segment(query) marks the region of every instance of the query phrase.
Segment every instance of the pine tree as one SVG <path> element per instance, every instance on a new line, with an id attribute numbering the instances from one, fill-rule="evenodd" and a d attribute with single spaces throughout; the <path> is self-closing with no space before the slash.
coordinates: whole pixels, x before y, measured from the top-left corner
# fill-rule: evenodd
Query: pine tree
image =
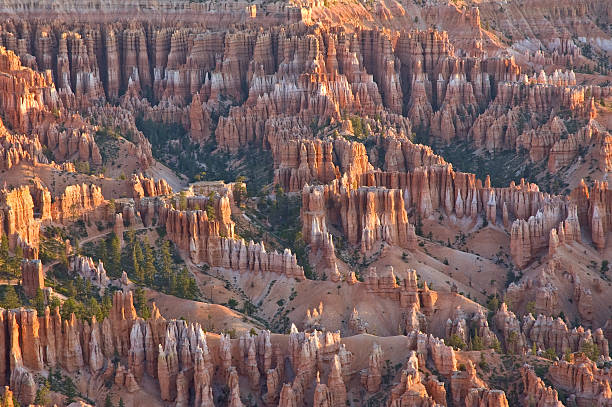
<path id="1" fill-rule="evenodd" d="M 115 233 L 111 233 L 111 235 L 108 241 L 107 254 L 108 252 L 108 266 L 106 269 L 109 275 L 109 276 L 117 278 L 121 276 L 121 246 L 119 238 Z"/>
<path id="2" fill-rule="evenodd" d="M 75 237 L 72 246 L 72 250 L 75 255 L 79 255 L 80 253 L 80 245 L 79 241 L 77 237 Z"/>
<path id="3" fill-rule="evenodd" d="M 9 258 L 9 245 L 7 236 L 4 234 L 1 239 L 0 244 L 0 261 L 1 261 L 5 264 L 6 264 Z"/>
<path id="4" fill-rule="evenodd" d="M 102 308 L 99 304 L 97 300 L 95 298 L 91 297 L 88 302 L 86 312 L 88 317 L 90 318 L 94 315 L 98 321 L 102 321 L 104 318 L 103 311 L 102 313 Z"/>
<path id="5" fill-rule="evenodd" d="M 64 393 L 67 397 L 66 403 L 69 404 L 75 401 L 75 399 L 78 395 L 78 392 L 76 387 L 74 383 L 70 377 L 66 377 L 65 376 L 63 388 L 64 386 Z"/>
<path id="6" fill-rule="evenodd" d="M 97 247 L 96 254 L 99 260 L 103 262 L 106 265 L 108 258 L 107 254 L 106 243 L 105 241 L 100 241 Z"/>
<path id="7" fill-rule="evenodd" d="M 484 349 L 484 345 L 481 337 L 477 335 L 476 335 L 472 338 L 472 349 L 470 350 L 480 350 Z"/>
<path id="8" fill-rule="evenodd" d="M 188 284 L 185 277 L 186 269 L 182 268 L 175 278 L 175 287 L 176 291 L 175 295 L 182 298 L 185 298 L 185 292 Z"/>
<path id="9" fill-rule="evenodd" d="M 112 307 L 112 300 L 111 296 L 107 291 L 102 299 L 101 311 L 102 315 L 103 318 L 98 319 L 101 323 L 102 319 L 108 316 Z"/>
<path id="10" fill-rule="evenodd" d="M 125 233 L 125 240 L 127 245 L 129 246 L 133 246 L 136 242 L 136 235 L 134 230 L 130 230 Z"/>
<path id="11" fill-rule="evenodd" d="M 150 317 L 150 310 L 146 301 L 146 297 L 144 291 L 141 287 L 137 287 L 134 293 L 134 302 L 139 316 L 146 320 Z"/>
<path id="12" fill-rule="evenodd" d="M 144 244 L 144 250 L 143 261 L 142 266 L 144 278 L 147 285 L 152 285 L 155 280 L 156 271 L 155 262 L 155 258 L 151 246 L 146 241 Z"/>
<path id="13" fill-rule="evenodd" d="M 20 262 L 23 257 L 23 250 L 21 246 L 20 245 L 16 245 L 15 250 L 14 249 L 15 256 L 19 261 Z"/>
<path id="14" fill-rule="evenodd" d="M 205 210 L 206 210 L 208 220 L 215 220 L 215 209 L 214 204 L 215 192 L 211 192 L 208 196 L 208 200 L 207 201 Z"/>
<path id="15" fill-rule="evenodd" d="M 44 385 L 40 386 L 37 391 L 35 399 L 35 404 L 38 405 L 46 405 L 49 401 L 49 396 L 50 386 L 48 382 L 45 382 Z"/>
<path id="16" fill-rule="evenodd" d="M 144 269 L 140 266 L 141 262 L 139 261 L 139 257 L 142 258 L 142 252 L 138 243 L 133 245 L 132 254 L 132 266 L 134 270 L 133 276 L 140 282 L 144 281 Z"/>
<path id="17" fill-rule="evenodd" d="M 115 201 L 116 200 L 112 199 L 108 202 L 107 207 L 107 215 L 110 217 L 115 215 L 116 207 Z"/>
<path id="18" fill-rule="evenodd" d="M 125 407 L 124 402 L 122 398 L 120 398 L 118 407 Z"/>
<path id="19" fill-rule="evenodd" d="M 187 199 L 185 191 L 181 191 L 179 195 L 179 210 L 183 211 L 187 209 Z"/>
<path id="20" fill-rule="evenodd" d="M 92 284 L 91 280 L 87 279 L 83 279 L 84 281 L 84 290 L 83 294 L 86 296 L 90 295 L 90 294 L 92 291 Z"/>
<path id="21" fill-rule="evenodd" d="M 193 299 L 195 300 L 199 298 L 200 294 L 197 284 L 194 278 L 190 278 L 189 281 L 189 291 L 188 289 L 189 297 L 187 298 Z"/>
<path id="22" fill-rule="evenodd" d="M 44 314 L 45 306 L 45 297 L 43 291 L 39 288 L 37 291 L 35 296 L 33 300 L 32 299 L 32 304 L 37 311 L 38 315 L 42 315 Z"/>
<path id="23" fill-rule="evenodd" d="M 3 308 L 10 309 L 18 308 L 22 304 L 15 290 L 14 286 L 6 286 L 3 298 L 1 304 Z"/>
<path id="24" fill-rule="evenodd" d="M 68 320 L 73 313 L 79 317 L 80 305 L 74 298 L 70 297 L 65 300 L 62 304 L 60 308 L 60 313 L 63 319 Z"/>
<path id="25" fill-rule="evenodd" d="M 161 270 L 166 279 L 170 276 L 172 269 L 172 258 L 170 248 L 170 244 L 168 240 L 165 240 L 162 245 L 161 250 Z"/>
<path id="26" fill-rule="evenodd" d="M 61 303 L 58 297 L 56 296 L 52 296 L 49 303 L 49 307 L 51 311 L 53 311 L 61 306 Z"/>
<path id="27" fill-rule="evenodd" d="M 85 279 L 78 277 L 76 277 L 73 283 L 74 291 L 71 295 L 73 297 L 77 298 L 77 296 L 80 297 L 86 294 L 85 287 L 86 287 L 85 280 Z"/>
<path id="28" fill-rule="evenodd" d="M 77 293 L 78 292 L 76 286 L 75 288 L 75 284 L 71 279 L 66 285 L 66 293 L 68 297 L 76 297 Z"/>
<path id="29" fill-rule="evenodd" d="M 107 394 L 104 405 L 104 407 L 114 407 L 113 403 L 112 402 L 110 394 Z"/>
<path id="30" fill-rule="evenodd" d="M 168 292 L 173 295 L 180 296 L 178 295 L 177 286 L 177 280 L 176 275 L 172 274 L 168 277 Z"/>
<path id="31" fill-rule="evenodd" d="M 235 183 L 233 189 L 233 196 L 238 206 L 243 206 L 243 202 L 245 199 L 247 194 L 246 187 L 243 182 L 247 179 L 243 176 L 240 176 L 236 178 Z"/>
<path id="32" fill-rule="evenodd" d="M 21 277 L 21 262 L 23 258 L 23 249 L 18 244 L 15 248 L 15 255 L 11 257 L 9 257 L 9 262 L 8 260 L 10 271 L 9 271 L 13 276 L 17 277 Z"/>
<path id="33" fill-rule="evenodd" d="M 142 264 L 144 259 L 144 256 L 142 250 L 142 246 L 140 241 L 134 241 L 133 248 L 135 256 L 135 260 L 140 264 Z"/>

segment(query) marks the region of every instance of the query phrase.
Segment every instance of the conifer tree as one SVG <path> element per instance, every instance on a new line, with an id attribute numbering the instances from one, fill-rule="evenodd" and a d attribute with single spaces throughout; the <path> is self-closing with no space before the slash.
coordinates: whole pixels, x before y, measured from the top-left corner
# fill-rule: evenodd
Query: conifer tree
<path id="1" fill-rule="evenodd" d="M 118 236 L 114 233 L 112 233 L 108 241 L 107 256 L 108 254 L 108 263 L 106 269 L 109 275 L 109 276 L 117 278 L 121 276 L 121 247 L 120 242 Z"/>
<path id="2" fill-rule="evenodd" d="M 156 269 L 155 264 L 155 258 L 151 246 L 145 241 L 144 245 L 143 264 L 142 269 L 143 267 L 143 273 L 146 285 L 151 285 L 155 280 Z"/>
<path id="3" fill-rule="evenodd" d="M 37 311 L 38 315 L 42 315 L 44 314 L 45 306 L 45 297 L 43 291 L 39 288 L 37 291 L 35 296 L 33 300 L 32 299 L 32 304 Z"/>
<path id="4" fill-rule="evenodd" d="M 9 309 L 18 308 L 21 304 L 20 300 L 15 290 L 14 286 L 6 286 L 4 294 L 2 300 L 1 304 L 3 308 Z"/>

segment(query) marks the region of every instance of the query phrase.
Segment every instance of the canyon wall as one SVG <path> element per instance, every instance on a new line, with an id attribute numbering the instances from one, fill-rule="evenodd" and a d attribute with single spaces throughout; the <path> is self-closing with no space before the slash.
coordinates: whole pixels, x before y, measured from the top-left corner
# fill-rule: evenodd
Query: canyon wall
<path id="1" fill-rule="evenodd" d="M 247 242 L 235 235 L 234 223 L 231 219 L 230 196 L 215 193 L 207 196 L 197 195 L 186 197 L 182 205 L 177 195 L 173 199 L 155 198 L 150 199 L 142 198 L 136 205 L 144 225 L 149 225 L 155 220 L 157 224 L 165 226 L 168 238 L 176 244 L 179 249 L 188 253 L 194 263 L 206 263 L 213 267 L 219 267 L 230 270 L 258 272 L 272 272 L 303 280 L 305 271 L 297 262 L 295 255 L 287 248 L 282 252 L 274 251 L 268 252 L 263 243 Z"/>
<path id="2" fill-rule="evenodd" d="M 48 366 L 58 366 L 69 374 L 81 371 L 112 380 L 117 388 L 131 393 L 140 390 L 145 375 L 150 376 L 158 386 L 162 400 L 181 404 L 194 403 L 204 405 L 212 403 L 212 386 L 220 383 L 228 385 L 230 405 L 240 405 L 241 391 L 259 394 L 274 405 L 289 406 L 296 402 L 310 402 L 307 398 L 331 400 L 334 405 L 344 405 L 347 397 L 347 385 L 353 377 L 359 376 L 367 392 L 376 392 L 380 385 L 385 351 L 375 342 L 365 368 L 360 370 L 353 353 L 342 342 L 339 333 L 300 332 L 293 326 L 289 335 L 273 335 L 263 330 L 233 339 L 226 335 L 205 333 L 199 325 L 180 320 L 165 320 L 153 304 L 152 317 L 145 321 L 137 316 L 131 292 L 115 292 L 109 316 L 102 321 L 92 318 L 91 322 L 76 319 L 74 315 L 64 321 L 59 313 L 48 309 L 40 316 L 32 309 L 0 310 L 0 320 L 6 334 L 0 338 L 0 350 L 7 355 L 0 364 L 0 382 L 11 387 L 17 400 L 24 405 L 33 402 L 37 388 L 33 375 Z M 453 377 L 451 389 L 455 398 L 482 385 L 471 371 L 458 372 L 454 351 L 436 338 L 413 331 L 402 341 L 411 354 L 393 397 L 404 400 L 411 387 L 419 388 L 420 397 L 442 401 L 446 392 L 444 384 L 433 378 L 426 379 L 419 387 L 418 365 L 434 366 L 443 376 Z M 327 385 L 320 379 L 324 372 L 327 377 Z M 115 356 L 121 360 L 116 365 L 111 362 Z M 307 396 L 309 387 L 315 391 Z M 287 366 L 294 372 L 290 377 Z M 414 380 L 406 380 L 410 374 Z"/>

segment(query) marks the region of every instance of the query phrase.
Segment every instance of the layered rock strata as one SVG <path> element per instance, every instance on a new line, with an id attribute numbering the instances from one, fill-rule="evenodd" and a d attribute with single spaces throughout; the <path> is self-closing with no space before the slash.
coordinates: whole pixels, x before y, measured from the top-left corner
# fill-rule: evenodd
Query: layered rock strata
<path id="1" fill-rule="evenodd" d="M 38 290 L 42 290 L 44 287 L 44 279 L 43 266 L 41 261 L 37 259 L 33 260 L 23 260 L 21 264 L 22 284 L 26 296 L 32 298 L 36 296 Z"/>

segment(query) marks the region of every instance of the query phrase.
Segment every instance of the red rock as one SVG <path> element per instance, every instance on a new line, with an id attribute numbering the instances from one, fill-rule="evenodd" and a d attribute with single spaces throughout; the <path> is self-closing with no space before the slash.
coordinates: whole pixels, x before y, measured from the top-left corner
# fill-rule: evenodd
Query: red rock
<path id="1" fill-rule="evenodd" d="M 609 373 L 605 373 L 597 368 L 594 363 L 584 356 L 580 355 L 571 363 L 564 361 L 556 362 L 550 367 L 549 372 L 552 384 L 556 387 L 572 393 L 576 395 L 577 405 L 600 404 L 604 405 L 609 402 L 611 396 L 610 389 L 610 380 Z"/>
<path id="2" fill-rule="evenodd" d="M 342 374 L 342 368 L 339 357 L 335 354 L 332 362 L 331 371 L 329 377 L 327 386 L 331 395 L 332 400 L 331 407 L 341 407 L 346 405 L 347 396 L 346 389 Z"/>
<path id="3" fill-rule="evenodd" d="M 31 298 L 35 297 L 38 290 L 42 290 L 44 287 L 44 275 L 41 261 L 37 259 L 33 260 L 23 260 L 21 264 L 22 280 L 22 285 L 27 296 Z"/>
<path id="4" fill-rule="evenodd" d="M 3 189 L 0 193 L 0 202 L 2 202 L 3 208 L 0 213 L 3 220 L 2 234 L 7 235 L 9 242 L 9 246 L 12 250 L 16 246 L 19 240 L 33 247 L 38 247 L 39 237 L 39 222 L 34 217 L 34 204 L 31 196 L 28 187 L 24 186 L 10 191 Z"/>
<path id="5" fill-rule="evenodd" d="M 495 315 L 494 319 L 496 328 L 501 332 L 503 341 L 507 351 L 513 352 L 519 354 L 524 352 L 526 347 L 526 340 L 525 336 L 521 331 L 521 325 L 515 314 L 508 309 L 505 301 Z"/>
<path id="6" fill-rule="evenodd" d="M 546 385 L 535 373 L 529 365 L 524 365 L 521 369 L 521 373 L 524 389 L 524 403 L 528 404 L 532 404 L 538 407 L 560 407 L 564 405 L 558 400 L 558 392 L 551 387 Z"/>
<path id="7" fill-rule="evenodd" d="M 232 366 L 229 371 L 228 385 L 229 389 L 229 394 L 228 407 L 242 407 L 243 405 L 240 397 L 240 393 L 238 377 L 237 370 Z"/>
<path id="8" fill-rule="evenodd" d="M 16 400 L 21 404 L 28 405 L 34 402 L 36 395 L 37 387 L 33 375 L 22 366 L 18 366 L 11 372 L 10 381 L 10 388 L 13 389 L 13 394 Z"/>
<path id="9" fill-rule="evenodd" d="M 469 395 L 473 389 L 482 389 L 486 388 L 486 384 L 476 375 L 476 370 L 474 364 L 469 359 L 466 364 L 466 371 L 456 371 L 452 373 L 451 380 L 451 390 L 453 403 L 459 403 L 463 400 L 469 400 Z M 478 405 L 478 403 L 474 405 Z"/>
<path id="10" fill-rule="evenodd" d="M 138 381 L 142 380 L 145 369 L 145 343 L 144 334 L 142 331 L 142 324 L 138 323 L 133 323 L 130 334 L 130 347 L 128 355 L 128 363 L 129 369 L 134 378 Z"/>
<path id="11" fill-rule="evenodd" d="M 73 185 L 67 186 L 63 194 L 57 197 L 52 206 L 52 216 L 55 221 L 60 222 L 72 221 L 87 213 L 95 210 L 103 204 L 104 200 L 99 186 L 83 184 L 81 185 Z"/>
<path id="12" fill-rule="evenodd" d="M 466 407 L 478 407 L 482 406 L 493 407 L 508 407 L 508 402 L 506 398 L 505 393 L 501 390 L 491 390 L 480 388 L 472 388 L 468 393 L 465 398 L 465 403 Z"/>
<path id="13" fill-rule="evenodd" d="M 176 379 L 178 372 L 178 359 L 176 351 L 176 343 L 174 339 L 168 336 L 166 339 L 165 349 L 160 343 L 159 346 L 158 369 L 157 376 L 159 382 L 161 395 L 162 400 L 169 401 L 173 401 L 176 396 Z"/>
<path id="14" fill-rule="evenodd" d="M 397 385 L 392 388 L 391 393 L 390 405 L 399 407 L 406 406 L 429 406 L 437 405 L 428 392 L 427 386 L 421 383 L 421 378 L 419 370 L 418 359 L 415 352 L 412 351 L 407 363 L 406 369 L 402 370 L 400 381 Z M 438 391 L 437 397 L 442 396 Z M 442 384 L 442 391 L 444 391 L 444 387 Z"/>
<path id="15" fill-rule="evenodd" d="M 383 353 L 382 349 L 378 344 L 374 344 L 372 351 L 369 357 L 368 368 L 361 373 L 361 381 L 365 388 L 370 393 L 374 393 L 378 391 L 380 387 L 382 379 L 383 357 Z"/>

